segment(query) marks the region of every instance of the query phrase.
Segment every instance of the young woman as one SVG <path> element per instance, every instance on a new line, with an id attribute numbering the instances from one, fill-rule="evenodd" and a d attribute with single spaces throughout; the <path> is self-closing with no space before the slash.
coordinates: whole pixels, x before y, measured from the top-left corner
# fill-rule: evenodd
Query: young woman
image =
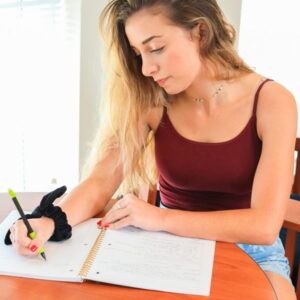
<path id="1" fill-rule="evenodd" d="M 105 35 L 108 48 L 108 76 L 107 91 L 101 117 L 102 123 L 95 143 L 92 169 L 88 175 L 58 206 L 62 214 L 66 214 L 68 223 L 73 226 L 95 215 L 103 209 L 121 184 L 125 196 L 115 203 L 99 224 L 114 229 L 130 225 L 153 231 L 163 230 L 179 235 L 236 243 L 259 264 L 271 281 L 280 299 L 296 299 L 289 277 L 289 266 L 278 233 L 282 224 L 293 176 L 293 156 L 297 124 L 296 104 L 292 95 L 283 86 L 256 73 L 245 64 L 234 49 L 235 31 L 226 21 L 215 0 L 110 0 L 101 17 L 102 31 Z M 59 234 L 58 222 L 53 215 L 40 212 L 37 219 L 30 220 L 39 237 L 33 241 L 27 238 L 23 222 L 16 222 L 11 228 L 10 237 L 17 251 L 23 255 L 37 254 L 36 250 L 55 233 Z M 153 206 L 139 199 L 136 192 L 143 183 L 155 182 L 155 170 L 157 166 L 162 204 L 160 208 Z"/>

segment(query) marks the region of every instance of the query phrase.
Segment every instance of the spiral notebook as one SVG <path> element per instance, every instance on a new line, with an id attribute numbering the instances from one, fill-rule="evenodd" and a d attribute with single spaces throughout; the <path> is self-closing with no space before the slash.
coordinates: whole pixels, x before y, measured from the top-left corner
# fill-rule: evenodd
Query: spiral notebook
<path id="1" fill-rule="evenodd" d="M 47 257 L 47 263 L 40 256 L 34 257 L 23 257 L 18 255 L 11 246 L 6 246 L 3 241 L 6 232 L 12 223 L 19 217 L 16 211 L 12 211 L 0 226 L 0 275 L 34 278 L 39 279 L 78 282 L 87 280 L 146 289 L 188 294 L 208 296 L 210 292 L 211 280 L 214 256 L 215 242 L 206 240 L 181 237 L 164 232 L 150 232 L 133 227 L 129 227 L 118 230 L 99 230 L 96 225 L 97 219 L 91 219 L 74 227 L 72 238 L 62 242 L 46 242 L 45 249 Z"/>

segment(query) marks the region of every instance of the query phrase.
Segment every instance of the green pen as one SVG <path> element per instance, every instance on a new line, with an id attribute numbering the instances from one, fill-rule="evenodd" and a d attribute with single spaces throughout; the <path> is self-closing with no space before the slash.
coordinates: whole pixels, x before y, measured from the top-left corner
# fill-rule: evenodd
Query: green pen
<path id="1" fill-rule="evenodd" d="M 12 199 L 23 221 L 28 231 L 28 235 L 33 241 L 36 237 L 36 232 L 34 231 L 33 230 L 24 213 L 18 201 L 15 192 L 10 189 L 9 188 L 8 192 Z M 41 256 L 42 256 L 45 261 L 46 259 L 45 251 L 43 247 L 40 247 L 38 251 Z"/>

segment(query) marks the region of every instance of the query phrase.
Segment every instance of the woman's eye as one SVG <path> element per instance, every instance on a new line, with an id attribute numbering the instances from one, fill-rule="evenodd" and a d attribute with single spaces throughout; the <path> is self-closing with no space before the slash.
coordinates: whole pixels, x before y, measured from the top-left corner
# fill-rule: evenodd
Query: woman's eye
<path id="1" fill-rule="evenodd" d="M 165 48 L 163 47 L 149 51 L 152 53 L 159 53 L 160 52 Z"/>

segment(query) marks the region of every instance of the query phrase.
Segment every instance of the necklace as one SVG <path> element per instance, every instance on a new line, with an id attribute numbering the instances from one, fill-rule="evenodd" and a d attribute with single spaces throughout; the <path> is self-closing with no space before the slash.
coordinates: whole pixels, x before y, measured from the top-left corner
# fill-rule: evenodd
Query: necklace
<path id="1" fill-rule="evenodd" d="M 216 89 L 212 96 L 211 95 L 211 99 L 213 99 L 218 95 L 219 95 L 222 90 L 223 90 L 224 84 L 225 83 L 221 83 Z M 202 103 L 208 100 L 201 97 L 198 97 L 193 99 L 194 102 Z"/>

